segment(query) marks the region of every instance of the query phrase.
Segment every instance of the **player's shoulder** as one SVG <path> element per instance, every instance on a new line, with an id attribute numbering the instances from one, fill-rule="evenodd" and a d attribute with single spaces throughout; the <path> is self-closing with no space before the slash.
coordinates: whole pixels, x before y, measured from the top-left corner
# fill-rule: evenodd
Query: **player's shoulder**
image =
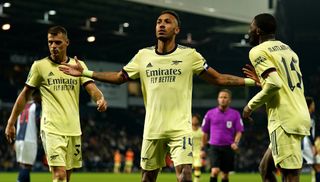
<path id="1" fill-rule="evenodd" d="M 177 49 L 186 50 L 195 50 L 195 49 L 188 46 L 183 45 L 179 44 L 177 45 Z"/>
<path id="2" fill-rule="evenodd" d="M 178 44 L 177 47 L 176 51 L 178 51 L 190 53 L 197 53 L 196 49 L 194 48 L 183 45 Z"/>
<path id="3" fill-rule="evenodd" d="M 258 45 L 252 48 L 251 49 L 249 52 L 250 55 L 258 54 L 265 51 L 266 49 L 265 50 L 265 45 L 261 44 Z"/>
<path id="4" fill-rule="evenodd" d="M 34 60 L 33 65 L 40 66 L 41 65 L 48 64 L 50 61 L 49 57 L 45 57 L 40 59 Z"/>
<path id="5" fill-rule="evenodd" d="M 147 46 L 149 47 L 145 47 L 139 50 L 138 53 L 151 52 L 155 52 L 155 48 L 157 47 L 153 46 Z"/>
<path id="6" fill-rule="evenodd" d="M 249 52 L 249 57 L 251 61 L 258 59 L 263 59 L 261 58 L 262 56 L 264 60 L 269 55 L 268 48 L 266 45 L 267 44 L 262 43 L 264 44 L 260 44 L 252 48 Z"/>
<path id="7" fill-rule="evenodd" d="M 36 60 L 33 62 L 42 63 L 50 61 L 50 59 L 48 55 L 47 57 L 44 57 Z"/>

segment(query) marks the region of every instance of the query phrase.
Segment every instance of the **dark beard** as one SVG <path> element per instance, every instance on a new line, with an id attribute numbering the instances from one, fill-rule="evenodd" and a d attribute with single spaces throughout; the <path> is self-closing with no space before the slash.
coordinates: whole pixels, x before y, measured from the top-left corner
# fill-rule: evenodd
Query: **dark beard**
<path id="1" fill-rule="evenodd" d="M 165 42 L 169 40 L 167 37 L 163 37 L 159 36 L 161 37 L 157 37 L 157 39 L 163 42 Z"/>
<path id="2" fill-rule="evenodd" d="M 259 45 L 259 41 L 258 38 L 256 38 L 252 36 L 251 35 L 249 39 L 249 43 L 251 46 L 255 46 Z"/>

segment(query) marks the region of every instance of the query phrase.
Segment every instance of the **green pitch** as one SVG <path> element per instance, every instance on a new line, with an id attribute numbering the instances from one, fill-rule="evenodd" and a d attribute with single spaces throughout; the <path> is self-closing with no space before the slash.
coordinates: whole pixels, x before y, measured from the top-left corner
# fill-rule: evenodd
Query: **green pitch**
<path id="1" fill-rule="evenodd" d="M 128 174 L 123 174 L 101 173 L 90 173 L 74 172 L 71 177 L 71 182 L 140 182 L 140 173 Z M 257 182 L 261 181 L 259 174 L 255 173 L 237 173 L 233 174 L 230 174 L 230 182 Z M 51 174 L 46 172 L 42 173 L 31 173 L 31 182 L 51 182 Z M 16 181 L 17 173 L 13 172 L 12 173 L 8 173 L 0 172 L 0 182 L 11 182 Z M 172 173 L 160 173 L 157 182 L 176 182 L 175 175 Z M 299 182 L 311 182 L 311 174 L 302 174 Z M 206 173 L 201 176 L 201 182 L 209 182 L 209 175 L 210 174 Z M 281 182 L 280 177 L 278 181 Z"/>

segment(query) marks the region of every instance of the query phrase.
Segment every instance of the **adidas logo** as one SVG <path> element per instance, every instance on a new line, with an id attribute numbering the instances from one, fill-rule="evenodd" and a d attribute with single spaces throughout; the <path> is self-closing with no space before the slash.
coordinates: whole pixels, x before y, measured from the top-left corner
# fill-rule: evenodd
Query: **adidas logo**
<path id="1" fill-rule="evenodd" d="M 149 64 L 148 63 L 146 67 L 148 68 L 149 67 L 153 67 L 153 65 L 151 63 L 150 61 Z"/>
<path id="2" fill-rule="evenodd" d="M 54 76 L 53 72 L 51 72 L 47 75 L 50 76 Z"/>

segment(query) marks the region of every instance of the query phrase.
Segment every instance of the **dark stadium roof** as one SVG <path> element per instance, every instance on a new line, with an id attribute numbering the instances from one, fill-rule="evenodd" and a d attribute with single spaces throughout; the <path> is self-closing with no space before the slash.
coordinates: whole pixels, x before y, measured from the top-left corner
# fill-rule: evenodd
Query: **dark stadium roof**
<path id="1" fill-rule="evenodd" d="M 14 53 L 35 55 L 43 55 L 47 54 L 46 34 L 48 27 L 58 24 L 66 27 L 69 32 L 69 37 L 71 41 L 71 45 L 69 49 L 69 55 L 77 55 L 80 57 L 106 61 L 126 63 L 135 54 L 138 49 L 149 45 L 155 42 L 154 35 L 155 21 L 160 11 L 165 10 L 162 8 L 148 5 L 144 5 L 122 0 L 34 0 L 30 1 L 22 0 L 13 0 L 10 8 L 3 8 L 3 13 L 0 17 L 0 23 L 11 23 L 11 29 L 7 31 L 0 30 L 0 55 L 9 55 Z M 221 55 L 240 56 L 246 56 L 247 52 L 241 53 L 242 50 L 232 49 L 232 45 L 238 46 L 231 43 L 240 42 L 246 31 L 246 24 L 239 22 L 204 16 L 178 11 L 181 17 L 182 23 L 182 30 L 178 40 L 180 43 L 189 45 L 198 49 L 210 60 L 214 60 Z M 320 3 L 314 0 L 307 0 L 302 2 L 298 0 L 281 0 L 276 13 L 280 20 L 281 26 L 279 33 L 281 38 L 289 40 L 293 43 L 305 43 L 313 45 L 320 40 L 318 19 L 320 18 L 318 10 Z M 50 10 L 55 10 L 57 14 L 53 16 L 49 15 L 49 19 L 50 23 L 44 23 L 44 13 Z M 90 23 L 90 27 L 86 26 L 86 21 L 92 16 L 97 17 L 99 21 Z M 91 35 L 96 35 L 96 41 L 92 43 L 87 42 L 86 37 Z M 129 28 L 123 28 L 123 34 L 119 30 L 119 26 L 126 22 L 129 22 Z M 224 32 L 223 27 L 240 27 L 230 32 Z M 191 33 L 193 41 L 188 43 L 187 38 L 188 33 Z M 4 56 L 0 56 L 1 62 Z"/>

